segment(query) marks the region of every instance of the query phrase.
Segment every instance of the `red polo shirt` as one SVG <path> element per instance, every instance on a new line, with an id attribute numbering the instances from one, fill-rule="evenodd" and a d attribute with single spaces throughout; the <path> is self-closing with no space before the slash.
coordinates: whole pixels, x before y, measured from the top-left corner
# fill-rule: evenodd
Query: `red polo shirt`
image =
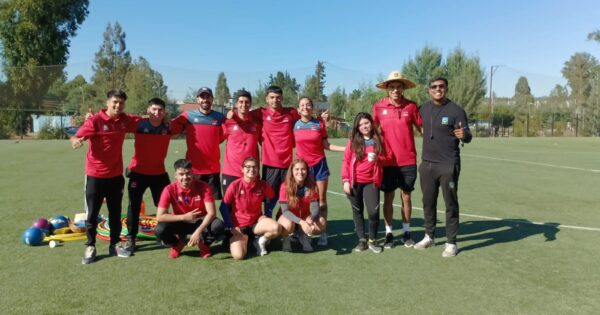
<path id="1" fill-rule="evenodd" d="M 205 204 L 205 202 L 214 202 L 213 192 L 209 185 L 203 181 L 195 179 L 193 179 L 189 188 L 183 189 L 178 182 L 174 182 L 165 187 L 161 195 L 158 207 L 169 209 L 170 205 L 173 210 L 173 214 L 181 215 L 189 212 L 195 209 L 201 210 L 201 216 L 205 216 L 207 214 Z"/>
<path id="2" fill-rule="evenodd" d="M 135 150 L 129 166 L 130 170 L 137 173 L 147 175 L 159 175 L 166 173 L 164 162 L 167 155 L 169 145 L 171 137 L 171 133 L 168 126 L 164 124 L 154 127 L 148 119 L 143 119 L 138 122 L 131 131 L 135 132 L 135 140 L 134 144 Z"/>
<path id="3" fill-rule="evenodd" d="M 248 183 L 245 182 L 243 178 L 239 178 L 231 183 L 226 192 L 223 198 L 223 202 L 231 205 L 231 218 L 235 227 L 244 227 L 254 225 L 262 215 L 262 205 L 265 198 L 274 198 L 274 192 L 271 186 L 266 181 L 260 180 Z"/>
<path id="4" fill-rule="evenodd" d="M 300 218 L 300 219 L 304 219 L 311 215 L 310 210 L 310 205 L 311 201 L 318 201 L 319 199 L 318 192 L 315 188 L 315 191 L 311 193 L 310 189 L 305 189 L 304 193 L 299 197 L 299 201 L 298 205 L 294 208 L 290 207 L 290 211 Z M 281 184 L 279 195 L 279 202 L 281 203 L 283 202 L 288 203 L 288 197 L 285 186 L 285 182 Z"/>
<path id="5" fill-rule="evenodd" d="M 381 125 L 382 134 L 384 141 L 385 149 L 392 154 L 391 163 L 383 166 L 404 166 L 416 164 L 416 151 L 414 137 L 413 126 L 420 127 L 422 122 L 417 105 L 413 101 L 402 98 L 399 105 L 392 104 L 388 96 L 373 105 L 373 117 L 375 124 Z"/>
<path id="6" fill-rule="evenodd" d="M 322 120 L 313 118 L 307 122 L 305 122 L 300 119 L 295 122 L 294 127 L 294 136 L 296 147 L 296 157 L 303 159 L 308 163 L 310 168 L 320 162 L 325 156 L 323 142 L 328 137 L 325 125 Z"/>
<path id="7" fill-rule="evenodd" d="M 274 111 L 270 108 L 261 108 L 251 111 L 251 117 L 262 121 L 262 161 L 263 165 L 279 168 L 288 168 L 292 161 L 294 143 L 293 126 L 296 120 L 301 119 L 296 109 L 284 107 L 279 111 Z"/>
<path id="8" fill-rule="evenodd" d="M 101 178 L 112 178 L 123 174 L 122 146 L 124 141 L 125 133 L 141 118 L 137 116 L 121 113 L 115 118 L 110 118 L 106 113 L 107 109 L 102 109 L 99 113 L 84 121 L 83 125 L 79 128 L 76 134 L 77 137 L 84 137 L 88 139 L 89 145 L 87 153 L 86 166 L 86 175 Z"/>
<path id="9" fill-rule="evenodd" d="M 223 125 L 223 135 L 227 139 L 222 173 L 226 175 L 241 177 L 243 176 L 241 169 L 243 161 L 249 157 L 253 157 L 259 160 L 258 143 L 260 138 L 261 126 L 257 121 L 250 119 L 245 121 L 236 116 L 231 119 L 227 119 Z"/>

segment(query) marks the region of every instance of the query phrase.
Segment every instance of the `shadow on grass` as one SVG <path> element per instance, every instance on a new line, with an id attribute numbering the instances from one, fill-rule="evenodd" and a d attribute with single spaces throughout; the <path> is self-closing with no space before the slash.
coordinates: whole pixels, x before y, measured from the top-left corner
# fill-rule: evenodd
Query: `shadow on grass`
<path id="1" fill-rule="evenodd" d="M 329 237 L 329 244 L 326 248 L 337 250 L 336 255 L 344 255 L 352 253 L 358 241 L 353 220 L 328 220 L 327 230 Z M 396 246 L 400 245 L 402 224 L 401 220 L 394 220 L 393 228 L 395 237 L 394 242 Z M 379 229 L 377 234 L 377 238 L 380 244 L 383 245 L 385 234 L 383 219 L 381 217 L 379 224 Z M 423 220 L 419 218 L 411 218 L 411 226 L 423 226 Z M 415 234 L 413 231 L 412 237 L 415 241 L 419 240 L 423 235 L 423 233 L 419 233 Z M 368 233 L 368 221 L 365 217 L 365 233 Z"/>
<path id="2" fill-rule="evenodd" d="M 540 234 L 545 236 L 545 241 L 552 241 L 556 240 L 556 235 L 560 230 L 558 227 L 560 223 L 543 223 L 545 225 L 535 224 L 528 220 L 522 219 L 504 219 L 500 220 L 467 221 L 460 224 L 458 242 L 469 242 L 474 243 L 460 248 L 461 252 L 498 244 L 519 241 L 531 236 Z"/>

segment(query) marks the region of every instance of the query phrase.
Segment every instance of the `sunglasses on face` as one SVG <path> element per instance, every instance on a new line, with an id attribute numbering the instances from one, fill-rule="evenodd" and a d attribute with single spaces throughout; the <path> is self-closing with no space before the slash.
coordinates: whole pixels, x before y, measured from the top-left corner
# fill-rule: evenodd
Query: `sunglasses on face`
<path id="1" fill-rule="evenodd" d="M 433 90 L 438 89 L 436 88 L 442 89 L 446 88 L 446 85 L 444 84 L 439 84 L 437 85 L 433 84 L 435 85 L 430 85 L 430 87 L 429 88 Z"/>

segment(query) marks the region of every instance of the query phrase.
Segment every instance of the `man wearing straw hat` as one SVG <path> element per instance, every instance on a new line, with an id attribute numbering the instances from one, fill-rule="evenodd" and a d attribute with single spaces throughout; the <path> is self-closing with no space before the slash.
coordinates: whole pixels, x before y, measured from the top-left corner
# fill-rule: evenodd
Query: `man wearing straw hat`
<path id="1" fill-rule="evenodd" d="M 401 189 L 403 232 L 402 241 L 406 247 L 412 247 L 414 243 L 410 231 L 410 221 L 412 210 L 411 196 L 417 176 L 416 153 L 414 138 L 413 125 L 420 130 L 422 122 L 416 102 L 404 98 L 403 91 L 415 87 L 415 83 L 407 79 L 398 71 L 391 71 L 385 81 L 379 83 L 375 86 L 386 91 L 388 96 L 373 104 L 373 116 L 375 124 L 379 125 L 383 137 L 386 153 L 392 157 L 383 169 L 383 178 L 381 189 L 384 193 L 384 218 L 386 233 L 384 247 L 388 249 L 394 247 L 392 228 L 393 224 L 393 203 L 396 189 Z"/>

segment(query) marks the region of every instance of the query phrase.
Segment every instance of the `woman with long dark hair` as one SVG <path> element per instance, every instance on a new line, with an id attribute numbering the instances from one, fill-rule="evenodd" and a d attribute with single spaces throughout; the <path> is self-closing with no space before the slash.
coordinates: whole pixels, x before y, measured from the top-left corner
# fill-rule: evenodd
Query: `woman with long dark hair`
<path id="1" fill-rule="evenodd" d="M 384 250 L 376 240 L 380 214 L 379 215 L 380 201 L 379 188 L 381 184 L 382 176 L 381 163 L 387 159 L 381 135 L 374 126 L 372 115 L 362 112 L 355 117 L 349 141 L 346 147 L 342 163 L 342 173 L 343 187 L 352 208 L 354 224 L 358 238 L 358 243 L 354 251 L 363 251 L 368 248 L 377 254 Z M 364 209 L 366 205 L 369 221 L 368 241 L 364 230 Z"/>

